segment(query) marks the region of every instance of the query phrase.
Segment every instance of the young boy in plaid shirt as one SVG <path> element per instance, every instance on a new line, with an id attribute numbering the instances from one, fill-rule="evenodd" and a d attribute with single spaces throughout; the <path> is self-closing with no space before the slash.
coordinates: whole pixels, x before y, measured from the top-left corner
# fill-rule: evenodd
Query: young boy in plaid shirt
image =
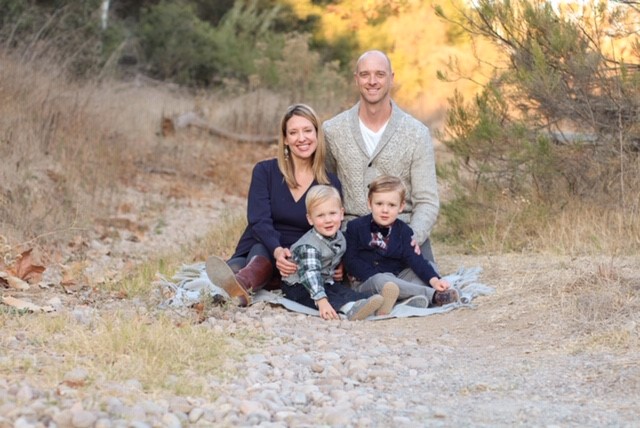
<path id="1" fill-rule="evenodd" d="M 340 228 L 344 213 L 340 195 L 336 188 L 326 185 L 317 185 L 309 189 L 305 200 L 308 222 L 314 227 L 291 246 L 292 257 L 298 266 L 296 273 L 283 278 L 282 288 L 285 297 L 309 307 L 318 309 L 322 318 L 326 320 L 340 319 L 338 312 L 345 314 L 348 320 L 362 320 L 372 315 L 388 315 L 398 296 L 398 286 L 392 283 L 381 286 L 380 294 L 362 293 L 353 290 L 342 283 L 334 280 L 333 276 L 346 250 L 346 242 Z"/>

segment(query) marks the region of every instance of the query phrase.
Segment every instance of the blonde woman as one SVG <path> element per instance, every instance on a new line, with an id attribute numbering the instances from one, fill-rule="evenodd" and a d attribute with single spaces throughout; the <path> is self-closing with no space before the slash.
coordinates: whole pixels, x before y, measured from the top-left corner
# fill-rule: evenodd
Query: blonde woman
<path id="1" fill-rule="evenodd" d="M 207 261 L 207 274 L 213 283 L 221 287 L 243 307 L 251 302 L 250 295 L 262 288 L 275 277 L 291 275 L 296 272 L 296 265 L 291 259 L 290 246 L 306 233 L 311 228 L 306 217 L 305 198 L 308 191 L 313 185 L 322 184 L 334 186 L 341 192 L 342 188 L 336 175 L 327 173 L 325 166 L 325 146 L 318 117 L 311 107 L 304 104 L 295 104 L 287 108 L 281 120 L 280 126 L 277 158 L 260 161 L 254 168 L 249 190 L 247 216 L 248 224 L 231 258 L 226 262 L 213 255 Z"/>

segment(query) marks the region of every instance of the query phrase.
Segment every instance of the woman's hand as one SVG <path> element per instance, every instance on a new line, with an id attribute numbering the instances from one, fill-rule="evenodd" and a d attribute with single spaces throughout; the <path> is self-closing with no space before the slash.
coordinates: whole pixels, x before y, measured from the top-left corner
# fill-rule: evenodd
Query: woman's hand
<path id="1" fill-rule="evenodd" d="M 323 298 L 316 301 L 321 318 L 325 320 L 335 320 L 340 319 L 338 315 L 334 309 L 328 301 L 327 298 Z"/>
<path id="2" fill-rule="evenodd" d="M 291 259 L 292 254 L 288 248 L 278 247 L 274 250 L 274 258 L 276 262 L 276 266 L 280 273 L 282 277 L 286 277 L 296 272 L 298 266 Z"/>
<path id="3" fill-rule="evenodd" d="M 336 282 L 340 282 L 343 280 L 344 276 L 344 267 L 343 262 L 340 262 L 339 264 L 334 271 L 332 276 L 333 278 Z"/>

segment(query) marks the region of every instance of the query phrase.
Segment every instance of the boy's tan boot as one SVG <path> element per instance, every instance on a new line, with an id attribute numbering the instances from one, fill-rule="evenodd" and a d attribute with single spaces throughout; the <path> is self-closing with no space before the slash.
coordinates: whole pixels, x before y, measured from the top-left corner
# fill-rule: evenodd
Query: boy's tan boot
<path id="1" fill-rule="evenodd" d="M 206 271 L 208 276 L 212 283 L 224 289 L 231 298 L 240 306 L 248 306 L 251 302 L 250 292 L 252 294 L 261 289 L 272 278 L 273 268 L 271 263 L 265 256 L 254 256 L 245 267 L 241 269 L 235 274 L 225 261 L 215 256 L 210 256 L 206 262 Z"/>
<path id="2" fill-rule="evenodd" d="M 383 304 L 384 300 L 382 296 L 377 294 L 366 299 L 362 299 L 355 302 L 354 303 L 351 309 L 347 311 L 346 315 L 348 320 L 352 321 L 359 320 L 363 320 L 370 316 L 374 314 L 377 309 Z"/>
<path id="3" fill-rule="evenodd" d="M 380 293 L 383 298 L 383 303 L 381 307 L 375 312 L 377 316 L 385 315 L 389 315 L 395 304 L 399 295 L 399 287 L 393 282 L 388 282 L 384 284 L 382 289 Z"/>

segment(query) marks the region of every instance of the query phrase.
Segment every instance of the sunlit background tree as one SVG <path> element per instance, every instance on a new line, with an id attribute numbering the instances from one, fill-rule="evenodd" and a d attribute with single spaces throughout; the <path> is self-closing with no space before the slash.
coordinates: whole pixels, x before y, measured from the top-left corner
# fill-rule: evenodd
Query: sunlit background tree
<path id="1" fill-rule="evenodd" d="M 466 34 L 490 40 L 502 54 L 503 61 L 494 65 L 490 80 L 476 96 L 465 96 L 457 92 L 451 99 L 451 108 L 441 140 L 455 154 L 457 162 L 451 170 L 457 178 L 457 198 L 444 207 L 448 224 L 461 236 L 470 230 L 501 229 L 505 231 L 515 222 L 521 226 L 515 248 L 539 234 L 544 221 L 553 222 L 570 206 L 573 210 L 592 212 L 603 221 L 624 230 L 635 231 L 630 235 L 637 241 L 635 225 L 639 204 L 640 98 L 640 47 L 638 36 L 640 17 L 636 5 L 610 2 L 577 3 L 565 2 L 559 5 L 542 2 L 482 0 L 454 17 L 439 9 L 439 14 L 460 26 Z M 460 72 L 452 68 L 446 77 L 460 76 Z"/>

